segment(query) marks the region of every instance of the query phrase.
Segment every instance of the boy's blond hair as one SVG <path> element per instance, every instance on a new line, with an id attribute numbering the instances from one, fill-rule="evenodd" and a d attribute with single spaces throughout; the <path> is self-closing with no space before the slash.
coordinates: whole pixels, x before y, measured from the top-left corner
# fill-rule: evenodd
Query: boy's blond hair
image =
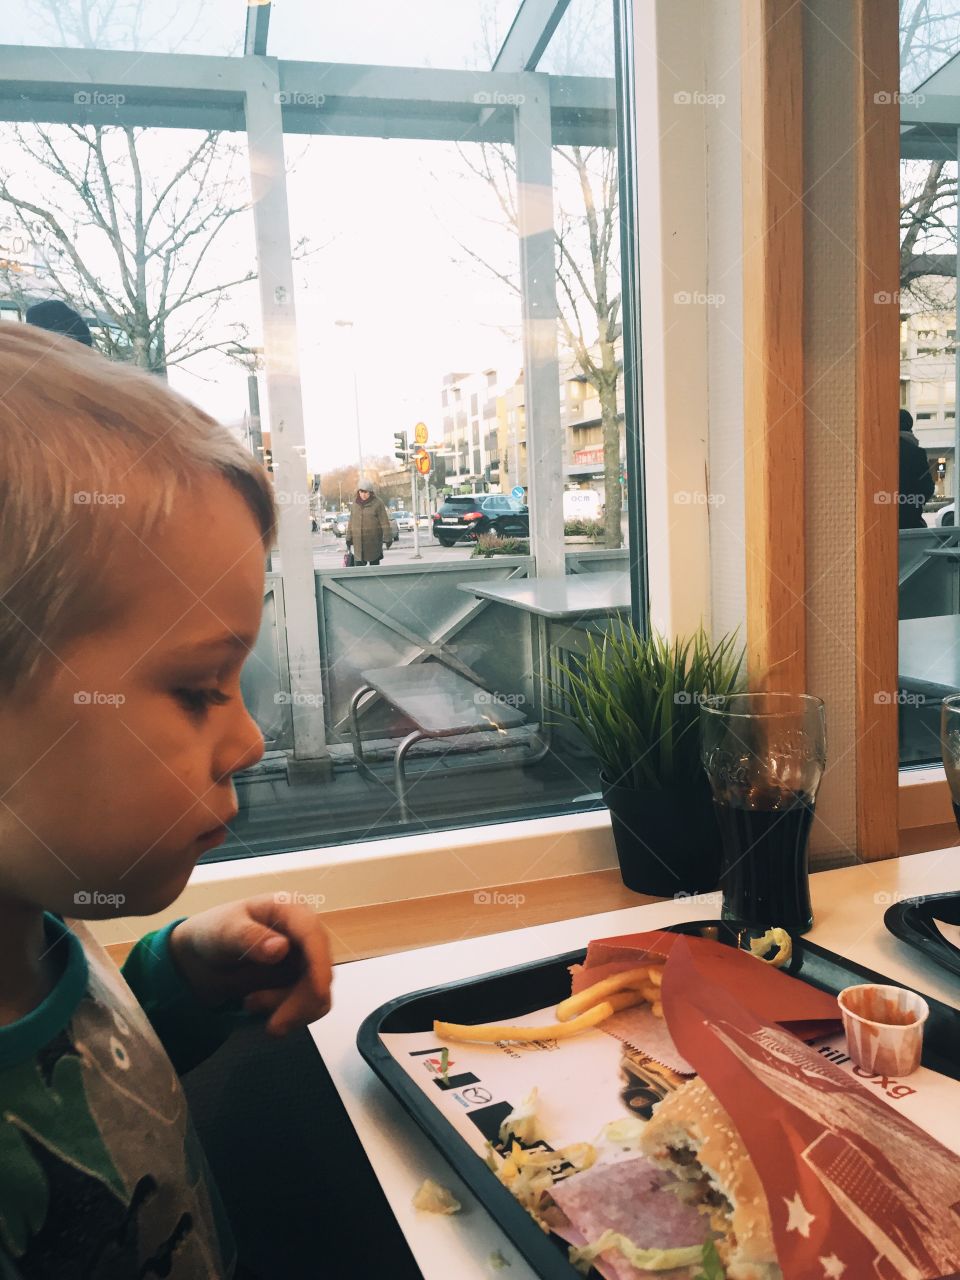
<path id="1" fill-rule="evenodd" d="M 223 426 L 168 387 L 158 376 L 112 361 L 78 343 L 26 325 L 0 324 L 0 690 L 9 695 L 22 693 L 69 639 L 102 629 L 122 606 L 122 594 L 111 574 L 112 554 L 126 525 L 128 546 L 142 539 L 144 560 L 150 556 L 149 536 L 170 513 L 176 494 L 220 476 L 247 501 L 268 549 L 277 524 L 272 485 L 264 468 Z"/>

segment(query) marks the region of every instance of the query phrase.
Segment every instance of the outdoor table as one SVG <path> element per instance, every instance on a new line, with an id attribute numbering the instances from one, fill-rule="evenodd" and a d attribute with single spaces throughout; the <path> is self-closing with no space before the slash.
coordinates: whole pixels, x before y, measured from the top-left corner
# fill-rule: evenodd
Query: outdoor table
<path id="1" fill-rule="evenodd" d="M 546 713 L 553 703 L 549 692 L 558 682 L 557 653 L 562 650 L 582 655 L 587 652 L 590 633 L 602 632 L 604 623 L 612 617 L 627 613 L 630 608 L 630 575 L 623 570 L 581 573 L 549 578 L 514 578 L 494 583 L 460 583 L 459 589 L 485 599 L 527 612 L 535 618 L 537 625 L 536 668 L 540 692 L 541 736 L 544 743 L 549 743 L 551 732 Z"/>
<path id="2" fill-rule="evenodd" d="M 903 620 L 899 624 L 898 685 L 905 691 L 921 695 L 928 701 L 939 702 L 944 698 L 960 691 L 960 615 L 950 615 Z"/>
<path id="3" fill-rule="evenodd" d="M 354 1040 L 365 1016 L 388 1000 L 407 993 L 584 947 L 592 938 L 653 929 L 688 920 L 719 915 L 719 894 L 694 900 L 666 901 L 341 965 L 336 972 L 333 1011 L 309 1029 L 425 1280 L 490 1280 L 492 1254 L 498 1251 L 510 1265 L 502 1273 L 514 1280 L 532 1280 L 535 1275 L 497 1225 L 360 1057 Z M 817 873 L 810 878 L 816 925 L 807 937 L 812 941 L 960 1009 L 959 981 L 894 938 L 883 926 L 884 910 L 900 897 L 960 889 L 960 854 L 953 848 Z M 451 1218 L 415 1211 L 410 1200 L 426 1176 L 451 1189 L 464 1208 Z M 950 1134 L 960 1134 L 960 1114 L 943 1117 Z"/>

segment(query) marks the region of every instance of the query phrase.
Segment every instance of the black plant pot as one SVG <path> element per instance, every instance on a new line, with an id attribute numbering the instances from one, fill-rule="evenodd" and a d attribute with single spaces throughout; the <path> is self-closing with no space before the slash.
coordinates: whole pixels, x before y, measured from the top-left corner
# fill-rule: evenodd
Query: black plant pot
<path id="1" fill-rule="evenodd" d="M 624 885 L 637 892 L 664 897 L 714 891 L 719 884 L 722 849 L 720 831 L 708 782 L 705 777 L 684 785 L 663 789 L 639 789 L 612 784 L 601 772 L 602 795 L 611 812 L 612 827 Z"/>

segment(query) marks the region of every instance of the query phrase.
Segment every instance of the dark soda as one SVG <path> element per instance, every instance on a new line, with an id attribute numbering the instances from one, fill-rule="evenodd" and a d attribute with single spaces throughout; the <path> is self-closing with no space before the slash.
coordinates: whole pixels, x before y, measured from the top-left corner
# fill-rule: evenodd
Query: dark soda
<path id="1" fill-rule="evenodd" d="M 721 876 L 724 918 L 743 920 L 764 928 L 781 927 L 793 932 L 804 933 L 812 927 L 813 919 L 808 880 L 807 844 L 814 813 L 813 803 L 800 793 L 754 798 L 749 804 L 725 798 L 715 800 L 723 842 L 724 855 Z"/>

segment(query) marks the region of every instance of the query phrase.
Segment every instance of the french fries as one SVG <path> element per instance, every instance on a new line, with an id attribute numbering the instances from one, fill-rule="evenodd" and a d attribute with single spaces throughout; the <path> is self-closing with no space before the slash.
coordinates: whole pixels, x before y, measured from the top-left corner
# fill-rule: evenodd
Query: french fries
<path id="1" fill-rule="evenodd" d="M 567 1021 L 533 1027 L 510 1025 L 485 1024 L 473 1025 L 434 1021 L 434 1033 L 438 1038 L 479 1043 L 495 1043 L 502 1040 L 526 1043 L 544 1039 L 561 1039 L 571 1037 L 598 1024 L 615 1012 L 640 1002 L 640 993 L 633 991 L 625 991 L 615 994 L 578 1016 Z"/>
<path id="2" fill-rule="evenodd" d="M 559 1022 L 564 1022 L 588 1009 L 611 994 L 621 991 L 626 988 L 644 991 L 644 986 L 650 987 L 650 966 L 643 966 L 613 975 L 562 1001 L 556 1008 L 556 1016 Z"/>
<path id="3" fill-rule="evenodd" d="M 565 1039 L 596 1026 L 614 1013 L 647 1000 L 656 1016 L 662 1017 L 661 991 L 662 965 L 652 963 L 613 975 L 560 1002 L 556 1008 L 557 1023 L 533 1027 L 491 1024 L 468 1025 L 434 1021 L 434 1034 L 441 1039 L 481 1043 L 495 1043 L 499 1041 L 531 1042 L 546 1039 Z"/>

